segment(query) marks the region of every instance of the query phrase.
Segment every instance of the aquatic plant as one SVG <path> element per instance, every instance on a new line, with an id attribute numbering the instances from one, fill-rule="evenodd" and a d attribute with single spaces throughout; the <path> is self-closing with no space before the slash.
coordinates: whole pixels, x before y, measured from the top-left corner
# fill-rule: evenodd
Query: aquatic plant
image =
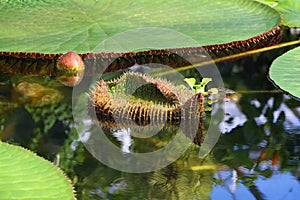
<path id="1" fill-rule="evenodd" d="M 192 137 L 195 143 L 201 145 L 203 137 L 202 133 L 203 123 L 201 119 L 204 115 L 204 99 L 202 93 L 198 93 L 194 94 L 191 90 L 181 85 L 177 85 L 169 81 L 157 78 L 153 78 L 147 75 L 139 73 L 130 72 L 124 74 L 118 79 L 106 82 L 101 79 L 90 94 L 89 111 L 90 115 L 96 117 L 100 124 L 110 127 L 131 128 L 138 126 L 143 127 L 150 125 L 150 128 L 164 126 L 180 126 L 186 135 Z M 191 124 L 199 124 L 196 131 Z M 198 133 L 194 139 L 193 133 Z"/>

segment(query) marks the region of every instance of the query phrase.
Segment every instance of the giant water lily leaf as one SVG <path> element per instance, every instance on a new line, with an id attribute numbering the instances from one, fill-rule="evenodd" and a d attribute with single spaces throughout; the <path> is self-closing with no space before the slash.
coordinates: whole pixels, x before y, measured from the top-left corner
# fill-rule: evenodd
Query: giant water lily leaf
<path id="1" fill-rule="evenodd" d="M 7 144 L 0 141 L 0 199 L 42 199 L 40 200 L 49 199 L 75 199 L 72 187 L 63 173 L 59 169 L 49 162 L 37 156 L 31 152 L 20 147 Z"/>
<path id="2" fill-rule="evenodd" d="M 294 49 L 289 51 L 276 59 L 272 64 L 269 73 L 270 78 L 271 78 L 275 85 L 276 85 L 283 90 L 298 98 L 300 98 L 300 83 L 299 79 L 300 75 L 300 47 L 298 47 Z"/>
<path id="3" fill-rule="evenodd" d="M 281 0 L 277 6 L 274 8 L 277 10 L 281 13 L 282 13 L 284 21 L 284 24 L 291 27 L 300 27 L 300 0 Z"/>
<path id="4" fill-rule="evenodd" d="M 257 1 L 265 4 L 271 7 L 276 7 L 274 6 L 278 5 L 279 0 L 255 0 Z"/>
<path id="5" fill-rule="evenodd" d="M 157 27 L 170 29 L 181 33 L 191 38 L 196 41 L 196 46 L 224 44 L 234 41 L 239 41 L 253 38 L 254 44 L 261 37 L 267 35 L 259 35 L 265 33 L 272 32 L 280 24 L 280 16 L 276 11 L 267 6 L 254 1 L 244 0 L 231 0 L 227 1 L 219 0 L 189 0 L 185 1 L 179 0 L 166 1 L 150 0 L 141 1 L 129 0 L 116 0 L 112 1 L 108 0 L 96 1 L 88 0 L 30 0 L 26 1 L 16 0 L 9 0 L 0 2 L 0 51 L 11 52 L 19 51 L 24 52 L 59 53 L 74 51 L 78 53 L 84 53 L 92 51 L 104 40 L 116 34 L 133 29 L 151 27 Z M 161 44 L 154 44 L 162 48 L 172 48 L 185 47 L 193 44 L 178 40 L 171 40 L 172 42 Z M 163 37 L 170 39 L 168 35 L 157 35 L 153 34 L 153 39 Z M 113 47 L 112 51 L 124 51 L 117 45 Z"/>
<path id="6" fill-rule="evenodd" d="M 280 12 L 283 16 L 283 24 L 287 26 L 294 27 L 300 27 L 300 0 L 258 0 L 258 1 L 266 4 L 272 7 Z"/>

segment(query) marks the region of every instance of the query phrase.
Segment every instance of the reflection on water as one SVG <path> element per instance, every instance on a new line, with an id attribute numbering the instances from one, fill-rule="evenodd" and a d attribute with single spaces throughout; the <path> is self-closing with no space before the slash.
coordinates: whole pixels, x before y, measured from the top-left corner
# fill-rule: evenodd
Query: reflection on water
<path id="1" fill-rule="evenodd" d="M 0 96 L 1 106 L 8 103 L 15 105 L 1 110 L 1 139 L 21 144 L 56 162 L 68 175 L 75 185 L 79 199 L 239 199 L 300 199 L 300 103 L 278 92 L 270 85 L 262 72 L 258 71 L 255 77 L 247 77 L 251 80 L 256 79 L 255 84 L 245 77 L 237 75 L 223 77 L 228 87 L 238 91 L 239 89 L 243 90 L 238 98 L 228 98 L 218 108 L 224 112 L 224 118 L 218 127 L 222 133 L 217 143 L 208 156 L 203 159 L 199 159 L 199 146 L 192 144 L 177 161 L 157 171 L 146 173 L 126 173 L 110 168 L 96 160 L 83 146 L 83 142 L 87 142 L 92 137 L 97 137 L 88 132 L 78 137 L 72 118 L 73 118 L 70 103 L 66 98 L 70 92 L 69 88 L 58 98 L 64 98 L 61 103 L 56 102 L 59 92 L 53 93 L 54 102 L 46 105 L 38 106 L 36 102 L 45 95 L 49 95 L 50 90 L 39 92 L 40 96 L 34 98 L 35 106 L 11 101 L 15 99 L 12 92 L 13 84 L 2 81 Z M 109 128 L 105 127 L 105 132 L 110 141 L 117 145 L 125 157 L 135 152 L 146 152 L 157 150 L 174 138 L 162 132 L 154 137 L 148 138 L 147 132 L 143 133 L 127 127 Z M 206 129 L 208 127 L 211 113 L 207 112 L 203 122 Z M 269 92 L 251 91 L 258 90 L 269 90 Z M 84 125 L 93 121 L 83 121 Z M 243 79 L 247 83 L 241 83 Z"/>
<path id="2" fill-rule="evenodd" d="M 186 154 L 175 163 L 163 169 L 150 174 L 143 174 L 145 182 L 141 187 L 128 185 L 125 178 L 124 180 L 128 189 L 124 194 L 131 196 L 131 191 L 144 193 L 151 196 L 151 198 L 162 199 L 168 198 L 181 199 L 194 199 L 201 196 L 201 198 L 224 199 L 296 199 L 300 197 L 300 187 L 298 179 L 300 172 L 298 166 L 300 140 L 291 144 L 291 137 L 298 137 L 300 124 L 299 111 L 300 105 L 288 107 L 292 100 L 286 96 L 278 93 L 276 94 L 265 94 L 262 99 L 254 95 L 245 94 L 241 97 L 243 101 L 247 100 L 245 104 L 240 104 L 228 99 L 225 104 L 218 109 L 224 109 L 224 120 L 219 127 L 223 134 L 209 157 L 203 160 L 199 159 L 197 156 L 198 147 L 193 146 L 188 150 Z M 124 153 L 130 153 L 129 146 L 135 144 L 130 135 L 128 130 L 123 130 L 127 133 L 120 136 L 120 130 L 112 133 L 121 143 L 122 149 Z M 148 189 L 144 192 L 143 187 L 155 189 Z M 247 116 L 243 111 L 245 108 L 248 114 Z"/>
<path id="3" fill-rule="evenodd" d="M 114 137 L 117 138 L 118 141 L 121 142 L 121 152 L 127 154 L 125 153 L 129 153 L 131 152 L 130 147 L 132 145 L 133 141 L 131 137 L 131 130 L 129 127 L 128 129 L 124 129 L 114 130 L 111 131 Z"/>
<path id="4" fill-rule="evenodd" d="M 274 174 L 269 178 L 265 178 L 264 176 L 258 176 L 254 183 L 249 187 L 243 183 L 243 181 L 238 180 L 237 171 L 233 170 L 227 171 L 218 171 L 215 176 L 219 180 L 223 183 L 214 186 L 212 190 L 211 195 L 212 199 L 274 199 L 299 199 L 300 193 L 300 189 L 299 180 L 296 179 L 294 175 L 289 172 L 278 172 Z"/>
<path id="5" fill-rule="evenodd" d="M 229 99 L 225 100 L 221 107 L 217 109 L 222 109 L 224 112 L 224 118 L 219 125 L 219 130 L 220 128 L 221 133 L 228 133 L 232 131 L 232 129 L 236 128 L 238 126 L 242 126 L 247 120 L 247 119 L 246 115 L 242 113 L 235 102 Z"/>
<path id="6" fill-rule="evenodd" d="M 224 119 L 219 125 L 219 129 L 223 133 L 210 154 L 204 159 L 199 159 L 199 146 L 191 145 L 187 151 L 175 162 L 160 170 L 153 172 L 136 174 L 117 171 L 104 165 L 91 156 L 81 143 L 88 141 L 92 135 L 86 134 L 79 138 L 72 123 L 71 107 L 64 104 L 56 104 L 40 107 L 30 105 L 20 107 L 8 113 L 3 124 L 1 135 L 2 139 L 9 138 L 13 142 L 17 142 L 31 148 L 49 159 L 57 161 L 75 183 L 79 199 L 216 199 L 296 199 L 300 197 L 299 179 L 300 175 L 300 134 L 300 103 L 278 92 L 272 93 L 242 93 L 239 99 L 226 98 L 222 106 L 216 107 L 224 111 Z M 174 138 L 167 134 L 161 133 L 155 137 L 148 138 L 147 131 L 143 133 L 141 127 L 140 131 L 129 128 L 109 128 L 105 128 L 107 137 L 116 145 L 120 146 L 120 150 L 126 157 L 135 151 L 147 152 L 162 147 Z M 210 112 L 204 119 L 206 128 L 210 119 Z M 59 151 L 59 161 L 54 155 Z M 24 133 L 21 138 L 15 133 Z M 27 131 L 31 131 L 28 138 Z M 29 123 L 21 119 L 26 119 Z M 26 137 L 23 142 L 22 137 Z"/>

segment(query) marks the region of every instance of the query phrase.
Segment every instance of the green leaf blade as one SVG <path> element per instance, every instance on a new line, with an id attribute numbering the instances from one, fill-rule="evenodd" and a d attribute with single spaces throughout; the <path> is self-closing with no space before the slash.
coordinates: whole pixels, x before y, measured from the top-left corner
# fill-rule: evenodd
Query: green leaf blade
<path id="1" fill-rule="evenodd" d="M 295 97 L 300 99 L 300 83 L 299 79 L 300 75 L 300 47 L 298 47 L 294 49 L 289 51 L 276 59 L 272 64 L 269 73 L 270 78 L 275 85 L 281 89 L 289 93 Z"/>
<path id="2" fill-rule="evenodd" d="M 31 152 L 20 147 L 15 146 L 0 142 L 0 155 L 1 153 L 0 162 L 0 199 L 71 199 L 75 199 L 73 192 L 73 189 L 69 181 L 65 176 L 62 171 L 49 162 L 37 156 Z"/>
<path id="3" fill-rule="evenodd" d="M 70 51 L 74 51 L 78 53 L 84 53 L 92 51 L 98 45 L 107 38 L 119 33 L 134 29 L 150 27 L 159 27 L 174 30 L 186 35 L 198 42 L 200 46 L 219 44 L 225 44 L 234 41 L 245 40 L 259 35 L 268 31 L 277 26 L 280 22 L 280 17 L 278 13 L 269 7 L 254 1 L 244 0 L 232 0 L 228 1 L 218 0 L 193 0 L 183 1 L 179 0 L 165 1 L 151 0 L 139 1 L 129 0 L 123 1 L 119 0 L 111 1 L 107 0 L 99 1 L 70 0 L 62 1 L 64 0 L 49 1 L 6 1 L 0 3 L 0 25 L 6 28 L 0 28 L 0 51 L 12 51 L 54 53 L 62 53 Z M 172 48 L 187 47 L 178 41 L 173 41 L 161 48 Z M 122 52 L 122 48 L 116 49 L 113 50 Z"/>
<path id="4" fill-rule="evenodd" d="M 287 26 L 294 27 L 300 27 L 300 0 L 256 0 L 258 1 L 268 5 L 271 7 L 272 7 L 278 11 L 283 15 L 283 24 Z"/>
<path id="5" fill-rule="evenodd" d="M 274 8 L 276 9 L 282 13 L 284 20 L 284 25 L 286 25 L 292 27 L 300 27 L 300 1 L 298 0 L 283 0 L 279 2 L 279 4 Z"/>

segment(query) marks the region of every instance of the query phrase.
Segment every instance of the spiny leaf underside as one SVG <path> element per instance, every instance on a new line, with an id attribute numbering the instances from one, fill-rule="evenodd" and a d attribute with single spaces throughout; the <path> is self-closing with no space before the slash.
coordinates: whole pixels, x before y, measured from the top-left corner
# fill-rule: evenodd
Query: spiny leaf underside
<path id="1" fill-rule="evenodd" d="M 167 81 L 159 79 L 155 79 L 139 73 L 125 73 L 122 77 L 116 80 L 107 82 L 100 80 L 95 88 L 90 95 L 89 110 L 90 116 L 95 116 L 100 124 L 111 127 L 132 127 L 141 126 L 139 127 L 154 126 L 159 127 L 163 125 L 168 126 L 181 126 L 182 130 L 189 136 L 196 132 L 198 136 L 194 138 L 194 142 L 200 145 L 202 140 L 202 134 L 203 124 L 202 120 L 204 112 L 204 101 L 201 93 L 195 94 L 193 95 L 190 90 L 177 86 Z M 130 94 L 121 94 L 117 92 L 116 95 L 109 93 L 109 87 L 116 87 L 127 80 L 136 80 L 137 78 L 145 81 L 145 83 L 138 88 L 141 88 L 150 83 L 152 86 L 151 91 L 142 89 L 143 95 L 137 97 L 131 97 Z M 171 103 L 153 101 L 146 99 L 154 93 L 160 93 Z M 186 91 L 185 98 L 182 98 L 182 93 Z M 197 129 L 193 129 L 198 122 Z M 121 86 L 127 88 L 127 84 Z M 134 92 L 132 96 L 137 95 Z M 145 98 L 143 99 L 139 98 L 142 96 Z"/>
<path id="2" fill-rule="evenodd" d="M 134 65 L 134 64 L 138 64 L 142 65 L 150 63 L 157 63 L 169 66 L 175 68 L 190 65 L 192 64 L 187 61 L 187 58 L 192 59 L 195 63 L 223 57 L 264 47 L 273 45 L 279 42 L 281 38 L 281 33 L 280 25 L 264 33 L 246 40 L 236 41 L 224 44 L 212 45 L 200 47 L 181 48 L 171 49 L 153 50 L 137 52 L 117 53 L 107 53 L 103 52 L 97 53 L 91 53 L 79 54 L 84 62 L 86 70 L 85 75 L 91 75 L 95 73 L 111 72 L 122 69 L 125 69 Z M 31 52 L 32 53 L 20 52 L 0 52 L 0 71 L 10 73 L 33 74 L 55 76 L 57 75 L 57 71 L 56 67 L 58 59 L 63 55 L 63 53 L 53 54 L 47 54 Z"/>

